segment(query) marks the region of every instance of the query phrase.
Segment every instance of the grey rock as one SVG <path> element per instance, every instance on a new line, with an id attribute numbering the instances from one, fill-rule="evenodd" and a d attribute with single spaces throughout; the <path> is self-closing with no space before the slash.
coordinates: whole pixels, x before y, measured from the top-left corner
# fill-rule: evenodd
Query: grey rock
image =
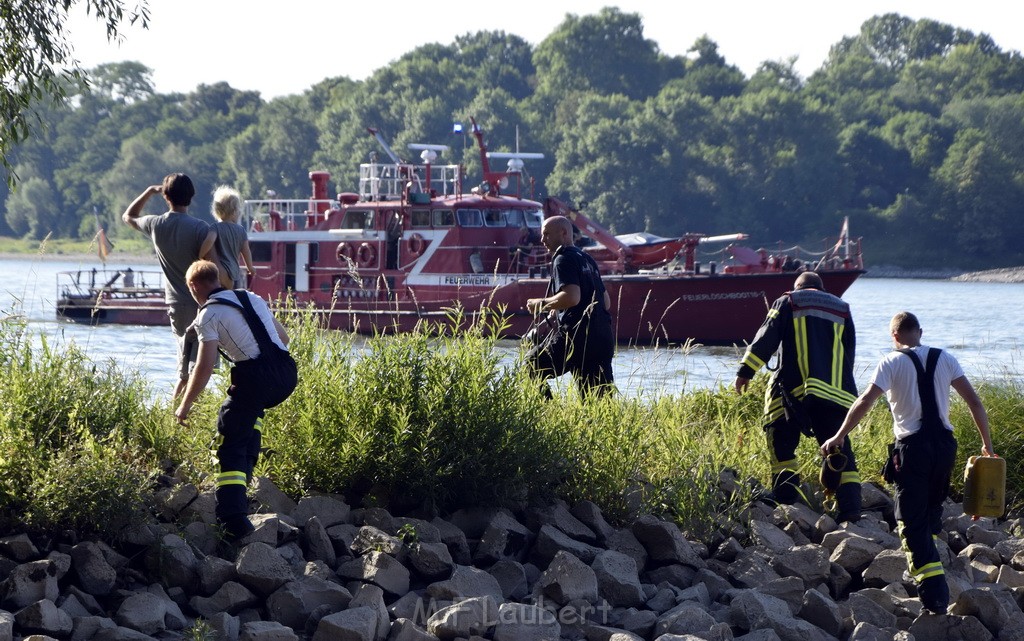
<path id="1" fill-rule="evenodd" d="M 250 493 L 257 512 L 264 513 L 291 514 L 296 510 L 297 503 L 277 488 L 273 481 L 266 477 L 258 476 L 252 480 Z"/>
<path id="2" fill-rule="evenodd" d="M 377 621 L 377 616 L 373 608 L 365 607 L 344 610 L 321 618 L 311 641 L 374 641 L 376 633 Z"/>
<path id="3" fill-rule="evenodd" d="M 640 637 L 645 638 L 652 632 L 657 621 L 657 616 L 654 612 L 647 610 L 638 610 L 634 608 L 629 608 L 619 619 L 618 624 L 621 628 Z"/>
<path id="4" fill-rule="evenodd" d="M 268 597 L 266 604 L 269 619 L 298 630 L 302 630 L 312 612 L 321 605 L 329 605 L 334 612 L 348 608 L 353 596 L 343 587 L 335 583 L 315 577 L 303 577 L 297 580 L 286 583 Z"/>
<path id="5" fill-rule="evenodd" d="M 235 564 L 239 582 L 257 594 L 263 596 L 268 596 L 287 582 L 294 579 L 295 575 L 290 565 L 276 549 L 264 543 L 257 542 L 246 545 L 239 554 Z"/>
<path id="6" fill-rule="evenodd" d="M 537 582 L 533 591 L 540 597 L 548 598 L 560 605 L 565 605 L 574 600 L 581 600 L 591 603 L 596 603 L 598 598 L 598 584 L 594 570 L 573 555 L 565 552 L 559 552 Z"/>
<path id="7" fill-rule="evenodd" d="M 465 532 L 453 524 L 438 517 L 432 520 L 431 524 L 435 526 L 438 530 L 441 540 L 448 548 L 454 563 L 461 565 L 468 565 L 472 562 L 472 558 Z"/>
<path id="8" fill-rule="evenodd" d="M 590 501 L 582 500 L 573 505 L 570 511 L 572 515 L 597 535 L 597 542 L 603 542 L 616 531 L 610 524 L 608 524 L 598 506 Z"/>
<path id="9" fill-rule="evenodd" d="M 449 579 L 431 584 L 427 588 L 427 594 L 437 600 L 455 600 L 474 597 L 491 596 L 496 603 L 500 603 L 504 600 L 501 587 L 496 579 L 487 572 L 471 566 L 457 565 L 452 575 Z"/>
<path id="10" fill-rule="evenodd" d="M 763 555 L 752 549 L 743 551 L 734 562 L 728 566 L 728 577 L 734 585 L 744 588 L 753 588 L 767 583 L 781 577 L 771 566 L 768 560 Z"/>
<path id="11" fill-rule="evenodd" d="M 756 630 L 762 628 L 770 628 L 784 641 L 827 641 L 831 638 L 821 629 L 805 621 L 793 617 L 787 604 L 780 599 L 751 590 L 740 590 L 729 604 L 730 615 L 740 628 L 747 630 Z"/>
<path id="12" fill-rule="evenodd" d="M 167 609 L 164 600 L 153 594 L 146 592 L 133 594 L 124 600 L 118 609 L 114 619 L 118 625 L 132 629 L 151 636 L 166 629 L 165 620 Z"/>
<path id="13" fill-rule="evenodd" d="M 332 542 L 319 518 L 313 515 L 306 523 L 303 534 L 308 560 L 321 560 L 329 566 L 334 566 L 338 560 Z"/>
<path id="14" fill-rule="evenodd" d="M 597 579 L 599 596 L 605 599 L 614 606 L 628 607 L 641 605 L 644 601 L 644 595 L 640 583 L 635 561 L 630 557 L 619 552 L 605 550 L 596 556 L 591 565 Z"/>
<path id="15" fill-rule="evenodd" d="M 504 558 L 509 558 L 522 561 L 533 540 L 533 534 L 528 527 L 519 522 L 510 514 L 505 511 L 499 511 L 492 516 L 481 536 L 473 555 L 474 562 L 479 565 L 487 565 Z"/>
<path id="16" fill-rule="evenodd" d="M 838 604 L 828 596 L 817 590 L 812 589 L 806 591 L 802 600 L 801 608 L 798 614 L 800 618 L 818 627 L 834 637 L 841 638 L 844 626 L 843 613 Z"/>
<path id="17" fill-rule="evenodd" d="M 1006 627 L 1010 620 L 1010 615 L 1004 608 L 1003 604 L 993 593 L 990 589 L 980 589 L 974 588 L 963 591 L 949 609 L 949 615 L 972 616 L 976 618 L 994 635 L 999 635 L 1001 630 Z"/>
<path id="18" fill-rule="evenodd" d="M 59 595 L 58 580 L 58 567 L 52 560 L 39 560 L 21 564 L 15 567 L 4 581 L 0 585 L 0 604 L 13 608 L 22 608 L 41 600 L 55 601 Z"/>
<path id="19" fill-rule="evenodd" d="M 906 555 L 900 550 L 882 550 L 869 564 L 861 575 L 865 586 L 877 588 L 882 588 L 890 584 L 901 581 L 904 573 L 907 569 Z"/>
<path id="20" fill-rule="evenodd" d="M 994 637 L 979 620 L 972 616 L 963 617 L 950 615 L 938 615 L 924 614 L 915 619 L 908 631 L 917 639 L 923 640 L 940 639 L 947 641 L 991 641 Z"/>
<path id="21" fill-rule="evenodd" d="M 318 516 L 324 527 L 328 528 L 337 524 L 349 522 L 351 510 L 349 506 L 341 500 L 327 496 L 313 496 L 301 498 L 295 509 L 290 514 L 296 523 L 304 524 L 313 516 Z"/>
<path id="22" fill-rule="evenodd" d="M 428 580 L 440 580 L 450 577 L 455 565 L 447 546 L 442 542 L 419 541 L 411 546 L 407 555 L 408 562 L 418 575 Z"/>
<path id="23" fill-rule="evenodd" d="M 225 612 L 221 612 L 205 619 L 216 635 L 217 641 L 237 641 L 240 633 L 241 625 L 239 618 L 231 615 Z"/>
<path id="24" fill-rule="evenodd" d="M 38 633 L 58 637 L 68 636 L 74 627 L 71 617 L 57 607 L 54 602 L 48 599 L 44 599 L 35 602 L 23 608 L 14 614 L 14 621 L 22 633 Z"/>
<path id="25" fill-rule="evenodd" d="M 698 555 L 692 544 L 683 537 L 682 533 L 676 524 L 658 519 L 651 515 L 645 515 L 638 518 L 632 525 L 631 531 L 644 546 L 650 558 L 659 562 L 671 562 L 680 563 L 698 569 L 704 567 L 705 563 Z"/>
<path id="26" fill-rule="evenodd" d="M 238 581 L 237 571 L 234 564 L 217 556 L 206 556 L 199 563 L 199 589 L 201 594 L 208 596 L 214 593 L 224 584 L 229 581 Z"/>
<path id="27" fill-rule="evenodd" d="M 298 637 L 294 630 L 279 623 L 274 621 L 254 621 L 248 622 L 241 626 L 241 630 L 239 636 L 239 641 L 297 641 Z"/>
<path id="28" fill-rule="evenodd" d="M 534 605 L 515 603 L 506 603 L 499 606 L 497 620 L 492 637 L 494 641 L 559 641 L 561 634 L 561 627 L 554 614 L 540 607 Z"/>
<path id="29" fill-rule="evenodd" d="M 180 483 L 170 487 L 160 488 L 154 495 L 154 502 L 162 517 L 169 522 L 177 519 L 179 514 L 191 503 L 198 498 L 199 492 L 195 485 L 188 483 Z"/>
<path id="30" fill-rule="evenodd" d="M 591 563 L 602 550 L 594 546 L 573 539 L 560 530 L 551 525 L 544 524 L 540 529 L 536 537 L 536 541 L 533 548 L 533 554 L 540 563 L 548 563 L 561 551 L 571 554 L 585 563 Z"/>
<path id="31" fill-rule="evenodd" d="M 151 569 L 156 572 L 161 583 L 170 587 L 179 587 L 189 592 L 195 591 L 199 581 L 199 561 L 192 548 L 184 539 L 177 535 L 168 534 L 161 538 L 158 544 L 150 548 L 148 559 Z"/>
<path id="32" fill-rule="evenodd" d="M 414 537 L 415 542 L 426 543 L 443 543 L 440 529 L 434 524 L 425 520 L 408 517 L 394 517 L 393 521 L 395 526 L 395 535 L 400 534 L 403 530 L 411 532 Z"/>
<path id="33" fill-rule="evenodd" d="M 660 616 L 654 628 L 654 637 L 657 638 L 663 635 L 684 635 L 691 634 L 698 635 L 707 632 L 718 622 L 698 604 L 693 602 L 684 602 Z"/>
<path id="34" fill-rule="evenodd" d="M 403 544 L 401 540 L 372 525 L 364 525 L 359 530 L 351 546 L 351 551 L 357 555 L 362 555 L 368 552 L 375 551 L 382 552 L 396 557 L 402 552 Z"/>
<path id="35" fill-rule="evenodd" d="M 382 641 L 388 635 L 390 627 L 390 616 L 384 602 L 384 593 L 377 585 L 363 584 L 355 593 L 348 607 L 353 608 L 368 607 L 376 611 L 377 621 L 375 629 L 375 640 Z"/>
<path id="36" fill-rule="evenodd" d="M 347 562 L 339 566 L 337 571 L 339 576 L 374 583 L 392 595 L 401 595 L 408 592 L 410 583 L 410 572 L 395 558 L 382 552 L 370 552 L 361 557 Z"/>
<path id="37" fill-rule="evenodd" d="M 437 641 L 437 637 L 428 633 L 423 629 L 412 621 L 404 618 L 400 618 L 392 622 L 390 628 L 388 636 L 388 641 Z"/>
<path id="38" fill-rule="evenodd" d="M 755 588 L 759 593 L 775 597 L 785 602 L 793 615 L 799 612 L 802 605 L 803 598 L 803 594 L 805 590 L 804 582 L 798 578 L 794 577 L 783 577 L 766 583 Z"/>
<path id="39" fill-rule="evenodd" d="M 855 592 L 850 595 L 848 602 L 854 623 L 867 622 L 879 628 L 887 628 L 896 626 L 896 616 L 868 597 Z"/>
<path id="40" fill-rule="evenodd" d="M 39 551 L 26 533 L 0 537 L 0 556 L 4 556 L 20 563 L 38 559 L 40 555 Z"/>
<path id="41" fill-rule="evenodd" d="M 750 535 L 752 540 L 755 544 L 766 548 L 774 553 L 780 553 L 787 552 L 796 546 L 792 538 L 775 525 L 771 523 L 763 521 L 755 520 L 750 523 Z"/>
<path id="42" fill-rule="evenodd" d="M 119 628 L 112 619 L 105 617 L 91 615 L 80 617 L 72 617 L 73 627 L 70 637 L 72 641 L 86 641 L 95 638 L 101 630 L 105 629 L 109 630 Z M 6 641 L 11 641 L 9 636 Z"/>
<path id="43" fill-rule="evenodd" d="M 800 579 L 808 586 L 814 586 L 826 582 L 830 575 L 830 560 L 828 552 L 819 545 L 809 544 L 798 546 L 789 550 L 781 551 L 776 554 L 772 566 L 779 575 L 785 577 L 796 577 Z"/>
<path id="44" fill-rule="evenodd" d="M 831 554 L 830 561 L 835 563 L 842 567 L 851 574 L 859 574 L 885 549 L 879 544 L 864 538 L 852 536 L 841 540 Z"/>
<path id="45" fill-rule="evenodd" d="M 204 618 L 208 618 L 214 614 L 221 612 L 237 615 L 241 611 L 258 603 L 260 599 L 248 589 L 239 583 L 231 581 L 222 586 L 210 597 L 196 596 L 189 600 L 190 607 Z"/>
<path id="46" fill-rule="evenodd" d="M 113 567 L 107 562 L 100 547 L 93 542 L 83 542 L 73 546 L 70 553 L 78 585 L 86 592 L 93 595 L 107 595 L 116 584 L 117 574 Z"/>
<path id="47" fill-rule="evenodd" d="M 486 571 L 496 579 L 501 589 L 502 595 L 506 600 L 521 600 L 529 593 L 529 589 L 525 570 L 522 564 L 510 559 L 503 559 L 492 566 Z"/>
<path id="48" fill-rule="evenodd" d="M 590 544 L 598 543 L 598 536 L 593 530 L 573 515 L 567 506 L 563 501 L 556 501 L 552 504 L 539 508 L 531 509 L 526 512 L 526 525 L 532 529 L 538 530 L 544 525 L 550 525 L 563 533 L 567 536 L 575 540 Z"/>
<path id="49" fill-rule="evenodd" d="M 441 610 L 430 617 L 427 623 L 427 631 L 442 640 L 454 639 L 458 637 L 469 637 L 473 635 L 483 635 L 496 621 L 498 613 L 498 604 L 489 596 L 471 598 L 452 605 Z"/>
<path id="50" fill-rule="evenodd" d="M 586 637 L 587 641 L 644 641 L 643 637 L 623 629 L 601 626 L 592 625 L 587 628 L 586 633 Z"/>
<path id="51" fill-rule="evenodd" d="M 620 529 L 607 536 L 605 540 L 605 547 L 609 550 L 620 552 L 634 559 L 639 573 L 643 572 L 647 564 L 648 555 L 644 546 L 636 537 L 630 529 Z"/>

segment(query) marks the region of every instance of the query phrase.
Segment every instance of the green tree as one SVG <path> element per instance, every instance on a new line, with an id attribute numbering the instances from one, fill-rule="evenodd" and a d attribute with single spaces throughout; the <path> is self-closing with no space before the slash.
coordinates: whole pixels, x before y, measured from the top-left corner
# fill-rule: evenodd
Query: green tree
<path id="1" fill-rule="evenodd" d="M 30 237 L 36 240 L 41 240 L 51 233 L 60 237 L 60 231 L 55 227 L 58 221 L 57 212 L 57 205 L 52 187 L 39 177 L 30 177 L 24 179 L 12 192 L 7 201 L 6 221 L 16 234 Z"/>
<path id="2" fill-rule="evenodd" d="M 75 5 L 84 6 L 85 10 L 105 23 L 108 41 L 122 38 L 121 28 L 125 21 L 131 24 L 139 22 L 144 29 L 148 26 L 149 15 L 147 0 L 141 0 L 130 10 L 122 0 L 43 0 L 35 2 L 21 2 L 17 0 L 0 0 L 0 33 L 4 34 L 0 42 L 0 157 L 9 182 L 16 180 L 7 153 L 17 144 L 29 138 L 38 117 L 34 120 L 33 104 L 47 96 L 53 96 L 60 100 L 64 98 L 68 80 L 82 80 L 85 76 L 74 57 L 71 45 L 66 38 L 65 27 L 69 10 Z"/>

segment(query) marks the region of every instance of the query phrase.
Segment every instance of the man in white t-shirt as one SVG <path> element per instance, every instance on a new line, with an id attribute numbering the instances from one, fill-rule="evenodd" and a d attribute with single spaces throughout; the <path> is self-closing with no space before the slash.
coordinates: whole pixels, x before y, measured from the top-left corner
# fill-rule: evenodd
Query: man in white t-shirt
<path id="1" fill-rule="evenodd" d="M 208 383 L 220 352 L 233 364 L 230 371 L 230 388 L 218 414 L 217 427 L 221 440 L 217 452 L 220 468 L 217 478 L 216 515 L 228 541 L 236 541 L 254 530 L 248 516 L 246 489 L 259 455 L 261 444 L 260 422 L 266 410 L 284 401 L 295 388 L 297 381 L 295 362 L 287 352 L 288 334 L 261 298 L 245 290 L 228 290 L 220 287 L 218 266 L 210 261 L 201 260 L 193 263 L 184 275 L 192 296 L 200 307 L 193 326 L 199 339 L 198 357 L 175 415 L 180 424 L 185 424 L 195 400 Z"/>
<path id="2" fill-rule="evenodd" d="M 941 530 L 942 505 L 948 494 L 957 446 L 949 416 L 949 388 L 953 388 L 966 402 L 981 438 L 983 455 L 994 456 L 987 415 L 980 399 L 955 358 L 947 352 L 921 344 L 922 330 L 917 318 L 909 312 L 899 312 L 889 323 L 895 350 L 882 358 L 868 387 L 853 404 L 837 434 L 820 446 L 823 455 L 835 447 L 841 447 L 846 436 L 863 418 L 882 394 L 886 395 L 893 417 L 893 429 L 896 440 L 892 463 L 892 481 L 895 486 L 895 511 L 899 532 L 907 554 L 910 574 L 918 581 L 918 594 L 925 608 L 934 613 L 945 613 L 948 606 L 949 594 L 940 558 L 934 540 Z"/>

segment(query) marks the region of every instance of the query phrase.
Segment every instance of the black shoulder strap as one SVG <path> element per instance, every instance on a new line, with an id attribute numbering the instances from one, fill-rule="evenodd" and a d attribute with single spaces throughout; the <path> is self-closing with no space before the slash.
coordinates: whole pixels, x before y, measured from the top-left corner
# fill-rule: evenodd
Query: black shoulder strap
<path id="1" fill-rule="evenodd" d="M 209 299 L 199 309 L 205 308 L 208 304 L 221 304 L 237 309 L 242 313 L 259 347 L 261 356 L 271 353 L 272 347 L 276 347 L 271 338 L 264 324 L 255 311 L 249 298 L 246 290 L 232 290 L 238 300 L 238 304 L 226 299 L 213 298 Z"/>
<path id="2" fill-rule="evenodd" d="M 898 351 L 910 357 L 918 374 L 917 380 L 919 394 L 922 406 L 922 430 L 937 427 L 944 427 L 939 415 L 934 386 L 934 376 L 938 359 L 943 350 L 936 348 L 930 348 L 926 366 L 922 366 L 920 359 L 912 348 L 903 348 Z"/>

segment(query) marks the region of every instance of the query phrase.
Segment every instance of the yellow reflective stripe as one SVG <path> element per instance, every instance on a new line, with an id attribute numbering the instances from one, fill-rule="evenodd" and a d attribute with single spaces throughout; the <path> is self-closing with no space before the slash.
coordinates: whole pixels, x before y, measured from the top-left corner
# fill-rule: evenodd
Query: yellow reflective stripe
<path id="1" fill-rule="evenodd" d="M 760 370 L 765 365 L 764 361 L 748 350 L 740 364 L 746 365 L 756 372 Z"/>
<path id="2" fill-rule="evenodd" d="M 768 312 L 767 317 L 768 319 L 772 319 L 777 318 L 779 314 L 779 310 L 776 308 L 771 308 Z"/>
<path id="3" fill-rule="evenodd" d="M 841 473 L 840 478 L 840 485 L 847 483 L 860 483 L 861 479 L 859 471 L 845 471 Z"/>
<path id="4" fill-rule="evenodd" d="M 254 431 L 261 432 L 262 430 L 262 418 L 257 418 L 257 419 L 253 427 Z"/>
<path id="5" fill-rule="evenodd" d="M 844 347 L 841 339 L 844 330 L 844 326 L 839 324 L 835 324 L 833 343 L 832 376 L 831 383 L 833 387 L 841 388 L 842 382 L 842 367 L 844 355 Z"/>
<path id="6" fill-rule="evenodd" d="M 217 481 L 216 485 L 219 487 L 229 485 L 247 485 L 246 479 L 246 475 L 244 472 L 230 471 L 217 474 Z"/>
<path id="7" fill-rule="evenodd" d="M 806 326 L 806 317 L 795 317 L 793 321 L 794 323 L 794 336 L 797 353 L 797 361 L 802 380 L 807 380 L 809 371 L 809 363 L 808 346 Z"/>
<path id="8" fill-rule="evenodd" d="M 829 400 L 846 407 L 851 406 L 856 399 L 856 396 L 838 387 L 833 386 L 818 379 L 814 378 L 810 378 L 804 383 L 805 395 L 815 396 Z"/>
<path id="9" fill-rule="evenodd" d="M 910 573 L 919 581 L 930 577 L 943 575 L 944 571 L 941 562 L 932 562 L 916 570 L 911 569 Z"/>
<path id="10" fill-rule="evenodd" d="M 784 471 L 789 471 L 794 473 L 798 473 L 798 462 L 795 458 L 790 460 L 773 462 L 771 469 L 772 473 L 778 473 Z"/>

